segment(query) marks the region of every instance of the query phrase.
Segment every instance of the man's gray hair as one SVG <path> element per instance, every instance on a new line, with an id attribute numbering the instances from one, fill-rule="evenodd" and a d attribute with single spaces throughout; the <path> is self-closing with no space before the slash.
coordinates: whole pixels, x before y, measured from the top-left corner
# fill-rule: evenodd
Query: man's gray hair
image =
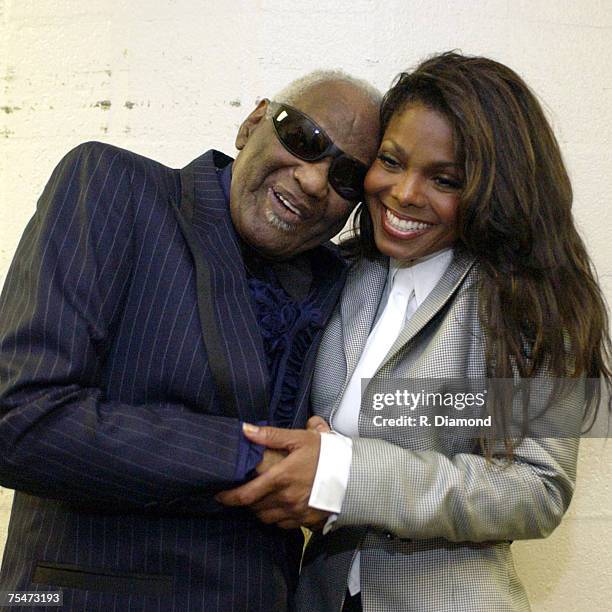
<path id="1" fill-rule="evenodd" d="M 274 96 L 274 101 L 291 105 L 295 104 L 307 90 L 316 85 L 327 82 L 336 81 L 344 82 L 350 84 L 360 91 L 376 105 L 379 106 L 383 97 L 379 90 L 368 82 L 362 79 L 354 77 L 341 70 L 317 70 L 293 81 Z"/>

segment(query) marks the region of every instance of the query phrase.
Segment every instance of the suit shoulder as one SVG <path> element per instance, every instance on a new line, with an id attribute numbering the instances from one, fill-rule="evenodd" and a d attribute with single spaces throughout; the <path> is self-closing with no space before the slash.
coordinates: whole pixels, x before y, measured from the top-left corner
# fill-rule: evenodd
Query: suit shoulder
<path id="1" fill-rule="evenodd" d="M 56 169 L 63 174 L 78 172 L 79 177 L 94 181 L 97 177 L 107 179 L 110 175 L 114 178 L 125 174 L 130 183 L 152 182 L 164 191 L 175 193 L 178 186 L 178 170 L 172 169 L 154 160 L 129 150 L 109 144 L 96 141 L 88 141 L 77 146 L 66 154 Z"/>
<path id="2" fill-rule="evenodd" d="M 121 164 L 129 164 L 135 166 L 147 166 L 161 171 L 174 172 L 176 171 L 164 165 L 159 162 L 137 153 L 114 145 L 97 141 L 90 141 L 79 144 L 67 153 L 64 159 L 74 162 L 81 163 L 92 163 L 96 166 L 107 164 L 113 161 L 119 162 Z"/>

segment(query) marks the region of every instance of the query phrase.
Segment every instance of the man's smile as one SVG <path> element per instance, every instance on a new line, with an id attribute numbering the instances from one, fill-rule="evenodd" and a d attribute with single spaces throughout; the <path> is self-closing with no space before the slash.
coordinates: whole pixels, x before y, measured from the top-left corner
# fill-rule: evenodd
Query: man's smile
<path id="1" fill-rule="evenodd" d="M 269 187 L 267 193 L 270 206 L 267 216 L 270 221 L 270 215 L 272 215 L 285 224 L 295 226 L 306 223 L 312 216 L 312 211 L 307 208 L 303 203 L 293 196 L 283 190 L 282 192 L 277 188 Z"/>
<path id="2" fill-rule="evenodd" d="M 273 189 L 273 193 L 280 202 L 287 208 L 296 215 L 301 218 L 303 216 L 301 211 L 287 197 L 282 195 L 280 192 Z"/>

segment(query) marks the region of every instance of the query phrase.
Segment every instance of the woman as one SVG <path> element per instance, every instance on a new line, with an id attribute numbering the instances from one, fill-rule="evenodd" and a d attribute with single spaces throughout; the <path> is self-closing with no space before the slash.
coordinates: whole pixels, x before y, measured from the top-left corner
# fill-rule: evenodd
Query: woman
<path id="1" fill-rule="evenodd" d="M 609 344 L 606 309 L 589 260 L 571 216 L 572 191 L 556 140 L 534 95 L 513 71 L 490 59 L 446 53 L 423 62 L 414 72 L 402 74 L 386 95 L 381 110 L 383 136 L 377 158 L 366 176 L 367 204 L 357 217 L 358 237 L 350 246 L 361 256 L 351 270 L 340 305 L 325 332 L 313 385 L 313 409 L 341 436 L 323 435 L 314 491 L 326 488 L 326 478 L 344 466 L 344 490 L 336 497 L 336 513 L 311 540 L 304 559 L 297 608 L 321 611 L 360 609 L 371 611 L 529 610 L 526 595 L 513 566 L 510 544 L 513 539 L 545 537 L 557 526 L 569 504 L 575 484 L 578 434 L 586 398 L 594 407 L 598 395 L 583 384 L 584 379 L 609 379 Z M 513 400 L 499 390 L 487 400 L 479 440 L 462 430 L 401 421 L 411 411 L 399 402 L 375 406 L 371 400 L 377 390 L 392 392 L 397 379 L 418 380 L 443 392 L 449 379 L 480 377 L 537 380 L 533 394 Z M 561 435 L 532 435 L 524 428 L 535 413 L 564 418 Z M 550 378 L 571 380 L 548 395 Z M 519 433 L 508 423 L 518 414 L 523 416 Z M 361 379 L 372 379 L 361 400 Z M 413 415 L 430 414 L 420 405 Z"/>

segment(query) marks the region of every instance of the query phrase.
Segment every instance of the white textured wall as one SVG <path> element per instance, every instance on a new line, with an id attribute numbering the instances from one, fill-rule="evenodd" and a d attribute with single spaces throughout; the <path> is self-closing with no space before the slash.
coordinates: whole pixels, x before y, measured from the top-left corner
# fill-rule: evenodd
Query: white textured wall
<path id="1" fill-rule="evenodd" d="M 467 53 L 488 55 L 513 67 L 534 87 L 545 104 L 562 145 L 574 184 L 576 216 L 610 299 L 612 295 L 611 197 L 612 93 L 612 0 L 385 0 L 346 0 L 307 2 L 296 0 L 150 0 L 0 0 L 0 285 L 19 238 L 46 180 L 63 153 L 82 141 L 97 139 L 124 146 L 178 168 L 212 146 L 232 152 L 235 131 L 258 97 L 268 95 L 302 73 L 318 67 L 343 67 L 385 89 L 398 71 L 430 53 L 457 47 Z M 612 489 L 612 445 L 589 439 L 582 446 L 577 493 L 563 525 L 547 540 L 514 544 L 516 562 L 536 611 L 612 610 Z M 11 494 L 0 490 L 1 537 L 6 530 Z"/>

